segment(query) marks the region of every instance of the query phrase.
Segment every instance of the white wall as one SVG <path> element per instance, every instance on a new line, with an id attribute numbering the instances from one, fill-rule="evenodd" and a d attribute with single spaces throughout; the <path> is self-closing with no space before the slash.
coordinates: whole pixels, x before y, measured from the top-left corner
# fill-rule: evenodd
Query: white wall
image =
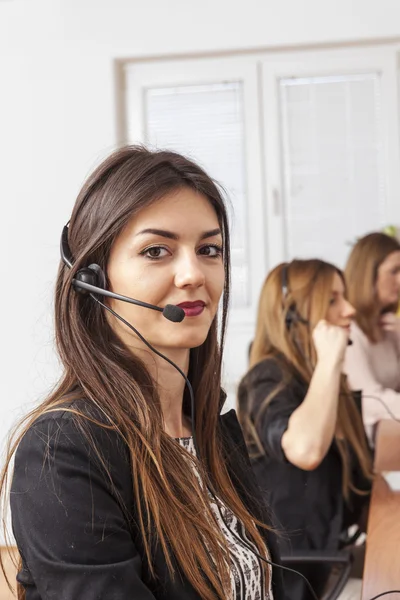
<path id="1" fill-rule="evenodd" d="M 139 2 L 128 0 L 0 0 L 0 187 L 1 209 L 0 259 L 1 279 L 0 308 L 1 321 L 0 440 L 4 439 L 11 423 L 25 407 L 43 395 L 56 377 L 57 367 L 52 351 L 51 304 L 52 287 L 58 262 L 58 247 L 61 228 L 68 218 L 76 194 L 87 172 L 115 143 L 114 59 L 118 58 L 303 44 L 324 43 L 394 37 L 399 34 L 400 4 L 397 0 L 243 0 L 203 0 L 199 2 L 184 0 L 156 0 Z"/>

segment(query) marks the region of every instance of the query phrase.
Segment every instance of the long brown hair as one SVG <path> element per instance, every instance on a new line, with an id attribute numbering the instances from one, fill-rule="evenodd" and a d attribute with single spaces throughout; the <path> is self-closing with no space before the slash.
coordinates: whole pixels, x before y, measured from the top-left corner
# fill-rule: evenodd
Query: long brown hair
<path id="1" fill-rule="evenodd" d="M 22 432 L 10 447 L 6 466 L 0 483 L 4 494 L 10 460 L 22 436 L 39 415 L 56 409 L 67 398 L 84 398 L 87 405 L 97 405 L 107 422 L 98 424 L 117 431 L 126 443 L 132 464 L 133 491 L 139 516 L 139 526 L 149 570 L 154 576 L 153 551 L 155 538 L 161 546 L 172 577 L 177 564 L 201 598 L 209 600 L 224 599 L 229 581 L 229 550 L 211 510 L 206 487 L 199 484 L 193 470 L 187 468 L 187 461 L 192 459 L 200 471 L 205 484 L 210 486 L 243 523 L 249 536 L 261 554 L 264 545 L 256 524 L 263 527 L 246 509 L 232 483 L 224 459 L 218 428 L 220 401 L 221 356 L 225 334 L 230 282 L 228 221 L 223 199 L 217 186 L 205 172 L 193 162 L 173 152 L 163 151 L 152 152 L 142 147 L 129 146 L 116 151 L 97 168 L 84 185 L 74 207 L 69 226 L 69 244 L 75 261 L 71 270 L 60 264 L 55 294 L 55 328 L 57 347 L 64 369 L 60 382 L 47 399 L 26 418 Z M 141 360 L 132 355 L 110 326 L 102 308 L 89 297 L 72 292 L 71 283 L 77 270 L 92 263 L 98 263 L 106 273 L 108 258 L 113 242 L 129 220 L 142 209 L 172 191 L 186 186 L 203 194 L 215 209 L 222 231 L 224 264 L 226 273 L 220 326 L 215 317 L 206 339 L 200 347 L 190 350 L 189 375 L 196 399 L 196 438 L 202 461 L 188 458 L 187 452 L 163 430 L 161 407 L 157 387 Z M 88 411 L 75 411 L 74 417 L 84 432 Z M 101 460 L 101 449 L 95 448 L 97 454 Z M 188 402 L 184 397 L 184 411 Z"/>
<path id="2" fill-rule="evenodd" d="M 375 232 L 360 238 L 354 246 L 349 256 L 345 270 L 345 276 L 349 300 L 356 310 L 355 321 L 370 341 L 377 342 L 377 324 L 381 308 L 377 299 L 376 288 L 379 267 L 391 253 L 400 251 L 400 244 L 397 239 L 380 232 Z M 387 307 L 387 311 L 396 312 L 398 306 L 397 303 Z"/>
<path id="3" fill-rule="evenodd" d="M 319 321 L 326 318 L 332 291 L 333 281 L 335 273 L 339 275 L 344 283 L 343 273 L 333 265 L 317 259 L 309 260 L 293 260 L 290 264 L 282 263 L 272 270 L 266 279 L 260 295 L 255 337 L 252 345 L 250 357 L 250 369 L 263 360 L 269 358 L 275 359 L 280 365 L 283 375 L 282 380 L 262 404 L 255 419 L 252 415 L 252 407 L 248 405 L 248 399 L 241 399 L 239 403 L 239 416 L 249 447 L 256 456 L 265 453 L 257 432 L 257 425 L 272 398 L 287 385 L 291 377 L 298 375 L 308 386 L 316 364 L 317 356 L 311 333 Z M 364 474 L 369 479 L 372 475 L 371 460 L 365 437 L 362 420 L 354 400 L 347 386 L 345 378 L 342 375 L 338 408 L 337 429 L 356 454 Z M 348 498 L 349 489 L 354 489 L 351 482 L 350 463 L 345 444 L 336 436 L 343 464 L 343 495 Z M 289 329 L 284 321 L 289 311 L 295 311 L 300 318 L 294 320 Z M 287 292 L 283 290 L 283 270 L 287 273 Z"/>

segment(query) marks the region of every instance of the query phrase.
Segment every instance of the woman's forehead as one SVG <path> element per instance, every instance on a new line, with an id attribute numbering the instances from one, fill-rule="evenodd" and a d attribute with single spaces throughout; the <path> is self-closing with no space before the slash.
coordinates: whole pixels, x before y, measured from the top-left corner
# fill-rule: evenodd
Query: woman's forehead
<path id="1" fill-rule="evenodd" d="M 391 253 L 387 256 L 381 264 L 384 270 L 385 269 L 391 269 L 395 267 L 400 266 L 400 250 Z"/>
<path id="2" fill-rule="evenodd" d="M 177 234 L 188 233 L 197 233 L 214 229 L 219 228 L 218 216 L 214 207 L 206 196 L 189 188 L 182 188 L 163 196 L 148 206 L 145 207 L 135 214 L 128 223 L 125 232 L 130 236 L 140 235 L 142 231 L 150 229 L 157 229 L 170 231 Z"/>
<path id="3" fill-rule="evenodd" d="M 343 293 L 345 290 L 344 282 L 343 281 L 339 274 L 335 272 L 334 275 L 332 283 L 332 291 L 338 292 L 339 293 Z"/>

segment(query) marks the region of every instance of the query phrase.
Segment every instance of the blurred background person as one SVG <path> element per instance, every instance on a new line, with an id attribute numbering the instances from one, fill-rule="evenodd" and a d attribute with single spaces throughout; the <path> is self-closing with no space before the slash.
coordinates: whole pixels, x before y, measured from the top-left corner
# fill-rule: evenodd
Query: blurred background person
<path id="1" fill-rule="evenodd" d="M 345 370 L 351 390 L 362 390 L 364 423 L 369 438 L 373 441 L 376 424 L 383 419 L 400 418 L 400 320 L 396 314 L 399 303 L 400 281 L 400 245 L 397 239 L 383 233 L 375 232 L 360 238 L 351 251 L 345 271 L 346 282 L 349 300 L 356 310 L 354 320 L 351 326 L 352 345 L 347 348 L 345 360 Z"/>
<path id="2" fill-rule="evenodd" d="M 250 370 L 240 383 L 238 397 L 239 419 L 243 427 L 258 482 L 279 524 L 285 532 L 281 541 L 284 554 L 301 550 L 334 551 L 339 549 L 342 532 L 365 517 L 372 475 L 371 459 L 358 406 L 347 386 L 342 370 L 354 309 L 347 299 L 343 275 L 336 267 L 320 260 L 296 260 L 276 267 L 268 276 L 261 292 L 255 338 L 251 349 Z M 329 578 L 330 566 L 295 565 L 307 577 L 319 595 Z M 284 573 L 287 598 L 299 600 L 309 597 L 304 582 L 289 573 Z"/>

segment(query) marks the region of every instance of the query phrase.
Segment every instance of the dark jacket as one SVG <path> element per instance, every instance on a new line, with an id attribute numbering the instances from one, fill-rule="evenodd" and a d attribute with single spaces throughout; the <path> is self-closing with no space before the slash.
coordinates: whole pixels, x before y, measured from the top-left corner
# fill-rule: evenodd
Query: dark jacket
<path id="1" fill-rule="evenodd" d="M 155 561 L 156 579 L 152 578 L 147 568 L 133 494 L 131 468 L 126 447 L 119 435 L 94 424 L 89 427 L 94 441 L 99 448 L 112 475 L 112 486 L 70 411 L 59 411 L 40 417 L 24 436 L 17 450 L 11 494 L 12 523 L 14 534 L 24 564 L 16 579 L 25 586 L 27 600 L 201 600 L 178 568 L 178 576 L 172 581 L 161 548 L 156 549 Z M 218 436 L 222 436 L 224 450 L 230 475 L 242 498 L 253 515 L 266 521 L 267 517 L 251 469 L 242 434 L 234 410 L 220 417 Z M 281 570 L 273 567 L 273 591 L 275 600 L 283 600 Z M 273 561 L 279 561 L 275 534 L 264 534 Z M 131 522 L 124 515 L 118 496 L 131 511 Z"/>
<path id="2" fill-rule="evenodd" d="M 284 532 L 280 540 L 281 552 L 286 554 L 300 550 L 337 550 L 340 545 L 340 536 L 344 529 L 357 522 L 368 497 L 351 494 L 349 503 L 344 502 L 342 490 L 342 462 L 335 440 L 320 465 L 312 471 L 305 471 L 291 464 L 285 457 L 281 444 L 282 435 L 287 429 L 290 416 L 300 406 L 307 393 L 308 387 L 299 374 L 288 375 L 275 359 L 266 359 L 253 367 L 239 385 L 239 403 L 241 411 L 247 412 L 255 424 L 262 402 L 286 379 L 288 383 L 271 399 L 257 424 L 257 430 L 265 451 L 265 456 L 252 459 L 253 469 L 265 500 Z M 308 597 L 306 589 L 300 579 L 285 575 L 284 579 L 287 596 L 297 600 Z M 327 578 L 327 572 L 320 568 L 306 568 L 298 567 L 308 578 L 317 592 L 323 587 Z M 372 484 L 364 479 L 355 456 L 350 450 L 353 483 L 360 489 L 369 491 Z"/>

